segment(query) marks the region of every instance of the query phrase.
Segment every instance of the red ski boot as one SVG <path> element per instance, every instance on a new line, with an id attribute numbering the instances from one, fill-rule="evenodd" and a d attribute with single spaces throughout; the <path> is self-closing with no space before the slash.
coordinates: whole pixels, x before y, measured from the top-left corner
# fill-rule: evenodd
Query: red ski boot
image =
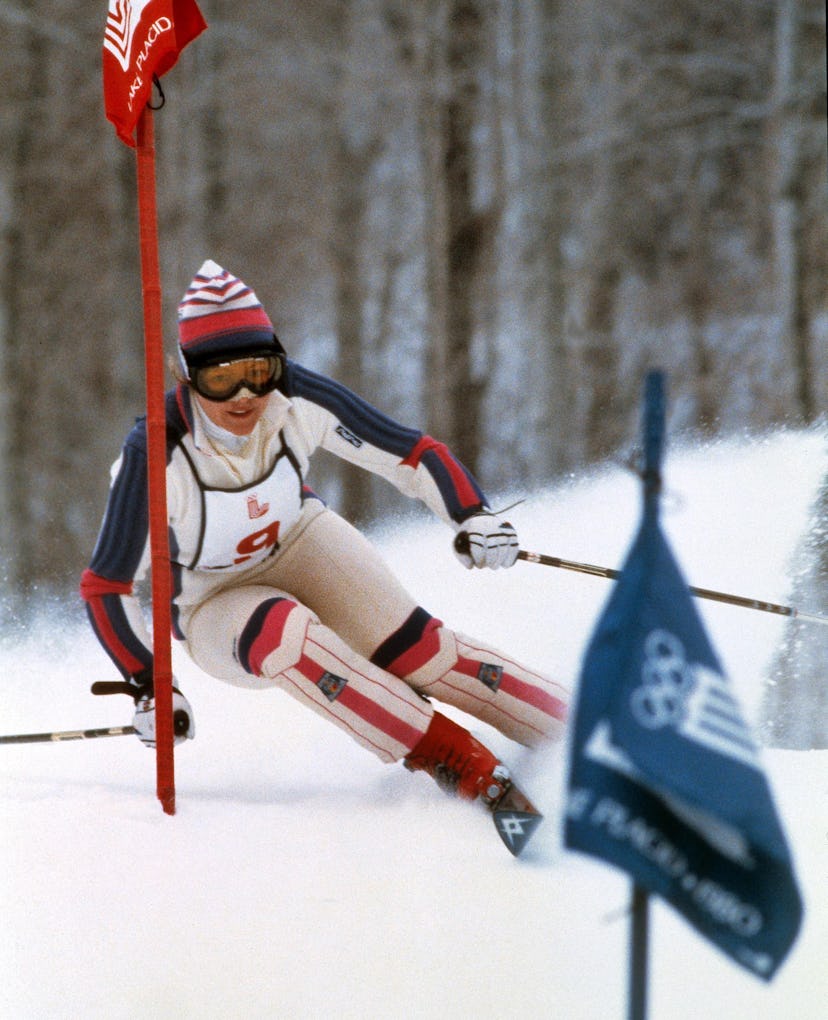
<path id="1" fill-rule="evenodd" d="M 423 770 L 433 777 L 442 789 L 468 800 L 475 800 L 478 796 L 490 807 L 496 805 L 511 786 L 509 771 L 491 752 L 465 729 L 436 711 L 429 727 L 419 742 L 403 761 L 410 771 Z"/>

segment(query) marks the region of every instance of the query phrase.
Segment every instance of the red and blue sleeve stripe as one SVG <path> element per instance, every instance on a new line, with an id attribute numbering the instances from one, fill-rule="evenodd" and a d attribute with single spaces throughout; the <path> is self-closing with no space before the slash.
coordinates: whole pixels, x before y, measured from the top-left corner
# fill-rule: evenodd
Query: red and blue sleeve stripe
<path id="1" fill-rule="evenodd" d="M 341 384 L 289 360 L 284 384 L 286 395 L 305 398 L 326 409 L 357 438 L 383 451 L 399 457 L 401 463 L 416 468 L 421 465 L 433 478 L 450 517 L 459 523 L 486 504 L 486 498 L 473 476 L 451 452 L 448 447 L 417 430 L 402 425 L 385 415 Z"/>
<path id="2" fill-rule="evenodd" d="M 125 677 L 135 676 L 152 665 L 152 653 L 132 629 L 121 598 L 131 595 L 133 582 L 147 541 L 149 523 L 148 512 L 145 432 L 141 422 L 132 432 L 124 445 L 120 467 L 111 489 L 103 522 L 89 568 L 81 575 L 80 594 L 87 604 L 87 612 L 94 631 L 110 658 Z"/>
<path id="3" fill-rule="evenodd" d="M 404 464 L 414 467 L 421 463 L 428 470 L 435 482 L 452 519 L 459 523 L 486 505 L 486 498 L 473 476 L 451 452 L 446 445 L 424 434 L 407 457 L 403 459 Z"/>
<path id="4" fill-rule="evenodd" d="M 87 604 L 87 613 L 94 632 L 117 668 L 125 678 L 134 677 L 152 667 L 152 653 L 136 635 L 128 620 L 121 597 L 130 594 L 132 586 L 110 581 L 95 574 L 90 570 L 85 570 L 81 580 L 81 594 Z"/>

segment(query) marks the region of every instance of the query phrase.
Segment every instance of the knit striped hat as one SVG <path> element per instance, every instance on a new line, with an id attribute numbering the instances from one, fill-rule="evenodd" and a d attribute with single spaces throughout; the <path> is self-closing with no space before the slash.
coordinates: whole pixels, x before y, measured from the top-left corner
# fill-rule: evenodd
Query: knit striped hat
<path id="1" fill-rule="evenodd" d="M 252 289 L 242 281 L 211 260 L 206 260 L 196 274 L 178 306 L 179 350 L 185 365 L 193 365 L 221 354 L 240 354 L 272 347 L 278 352 L 284 353 L 281 345 L 275 336 L 272 323 Z"/>

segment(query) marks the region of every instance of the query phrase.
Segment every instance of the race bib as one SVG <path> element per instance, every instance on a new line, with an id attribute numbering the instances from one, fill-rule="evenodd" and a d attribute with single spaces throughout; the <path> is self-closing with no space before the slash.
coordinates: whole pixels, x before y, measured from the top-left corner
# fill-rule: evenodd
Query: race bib
<path id="1" fill-rule="evenodd" d="M 270 556 L 298 519 L 302 509 L 302 484 L 298 471 L 288 456 L 281 455 L 269 475 L 250 486 L 237 490 L 203 489 L 203 529 L 199 552 L 190 569 L 216 571 L 234 571 L 246 569 Z"/>

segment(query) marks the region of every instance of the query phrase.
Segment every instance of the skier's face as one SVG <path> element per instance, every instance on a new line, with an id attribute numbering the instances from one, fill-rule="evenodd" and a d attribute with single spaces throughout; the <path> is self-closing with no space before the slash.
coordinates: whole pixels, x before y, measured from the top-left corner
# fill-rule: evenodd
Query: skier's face
<path id="1" fill-rule="evenodd" d="M 246 389 L 242 389 L 233 399 L 221 402 L 208 400 L 199 394 L 194 395 L 209 419 L 215 424 L 234 435 L 243 436 L 251 433 L 262 416 L 267 405 L 269 394 L 258 398 Z"/>

